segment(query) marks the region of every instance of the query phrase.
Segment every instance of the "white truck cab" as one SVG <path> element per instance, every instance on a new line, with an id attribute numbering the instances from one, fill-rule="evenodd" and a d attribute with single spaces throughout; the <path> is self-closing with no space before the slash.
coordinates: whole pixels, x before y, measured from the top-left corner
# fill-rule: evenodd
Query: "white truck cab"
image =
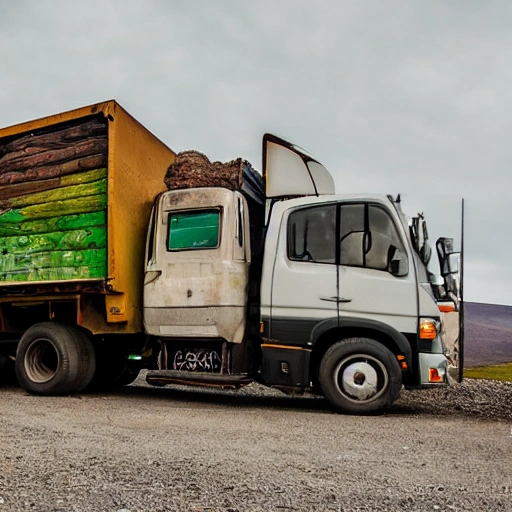
<path id="1" fill-rule="evenodd" d="M 335 195 L 333 180 L 327 169 L 301 149 L 268 133 L 263 139 L 263 168 L 264 196 L 214 186 L 165 191 L 157 200 L 148 234 L 144 296 L 144 320 L 147 333 L 157 338 L 161 346 L 158 370 L 148 372 L 147 382 L 158 385 L 174 382 L 239 387 L 253 380 L 287 391 L 311 391 L 324 394 L 336 411 L 362 414 L 382 411 L 398 397 L 402 385 L 413 387 L 444 385 L 462 379 L 461 280 L 455 265 L 451 239 L 441 239 L 437 247 L 444 273 L 442 284 L 435 285 L 426 265 L 431 254 L 424 219 L 407 220 L 398 202 L 385 195 Z"/>

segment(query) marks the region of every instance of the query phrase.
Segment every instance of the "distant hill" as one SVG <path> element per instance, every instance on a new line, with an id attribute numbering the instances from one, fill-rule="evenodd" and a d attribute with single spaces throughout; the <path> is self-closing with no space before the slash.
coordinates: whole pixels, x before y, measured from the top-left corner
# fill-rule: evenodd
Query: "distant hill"
<path id="1" fill-rule="evenodd" d="M 465 366 L 483 366 L 508 362 L 512 362 L 512 306 L 497 305 L 465 302 Z"/>

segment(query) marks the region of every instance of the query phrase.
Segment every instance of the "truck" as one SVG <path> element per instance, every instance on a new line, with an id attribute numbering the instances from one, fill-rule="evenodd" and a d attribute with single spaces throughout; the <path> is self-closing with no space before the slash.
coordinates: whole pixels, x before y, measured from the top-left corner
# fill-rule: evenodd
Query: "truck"
<path id="1" fill-rule="evenodd" d="M 244 159 L 220 165 L 193 151 L 176 154 L 125 111 L 113 100 L 0 129 L 0 356 L 14 364 L 19 383 L 30 393 L 59 395 L 130 384 L 144 368 L 147 384 L 158 386 L 177 384 L 238 389 L 254 381 L 290 393 L 322 394 L 336 413 L 371 414 L 382 412 L 398 398 L 401 389 L 451 385 L 461 381 L 463 364 L 463 288 L 461 251 L 454 251 L 453 237 L 436 240 L 440 276 L 428 270 L 432 251 L 423 214 L 408 218 L 402 210 L 399 196 L 369 194 L 336 194 L 332 176 L 322 164 L 298 146 L 272 134 L 263 135 L 261 175 Z"/>

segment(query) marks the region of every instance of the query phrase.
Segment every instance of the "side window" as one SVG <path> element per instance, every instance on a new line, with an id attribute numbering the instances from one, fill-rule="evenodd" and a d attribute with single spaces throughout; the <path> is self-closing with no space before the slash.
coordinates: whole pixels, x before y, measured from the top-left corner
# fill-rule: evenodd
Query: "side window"
<path id="1" fill-rule="evenodd" d="M 356 204 L 354 205 L 341 205 L 340 208 L 340 262 L 342 265 L 363 267 L 365 263 L 364 241 L 365 237 L 365 204 Z"/>
<path id="2" fill-rule="evenodd" d="M 288 256 L 290 260 L 334 264 L 336 260 L 336 205 L 332 204 L 314 207 L 310 207 L 294 211 L 289 217 L 287 233 L 288 237 Z"/>
<path id="3" fill-rule="evenodd" d="M 238 242 L 239 247 L 243 247 L 244 226 L 243 205 L 242 199 L 238 196 L 237 203 L 237 235 L 236 235 Z"/>
<path id="4" fill-rule="evenodd" d="M 382 208 L 376 205 L 366 204 L 357 205 L 340 205 L 340 261 L 342 265 L 363 267 L 386 271 L 398 276 L 407 275 L 408 268 L 406 253 L 395 226 L 389 214 Z"/>
<path id="5" fill-rule="evenodd" d="M 170 251 L 175 251 L 197 249 L 212 249 L 218 247 L 220 238 L 220 210 L 214 209 L 209 210 L 176 212 L 170 212 L 168 219 L 168 236 L 167 249 Z"/>
<path id="6" fill-rule="evenodd" d="M 398 263 L 406 263 L 406 253 L 395 226 L 390 216 L 384 209 L 374 205 L 369 205 L 368 210 L 368 223 L 370 235 L 370 244 L 367 255 L 367 267 L 388 271 L 396 275 L 406 275 L 408 270 Z"/>

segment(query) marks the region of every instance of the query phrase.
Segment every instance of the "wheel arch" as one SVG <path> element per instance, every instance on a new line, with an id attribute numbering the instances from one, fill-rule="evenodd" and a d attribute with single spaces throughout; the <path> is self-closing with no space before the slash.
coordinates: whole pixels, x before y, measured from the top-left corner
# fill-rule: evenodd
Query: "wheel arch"
<path id="1" fill-rule="evenodd" d="M 389 349 L 395 355 L 404 355 L 409 369 L 411 369 L 413 362 L 412 349 L 408 340 L 403 334 L 394 328 L 384 323 L 368 319 L 348 318 L 338 320 L 331 319 L 316 325 L 311 334 L 311 339 L 312 351 L 310 361 L 310 373 L 311 379 L 315 385 L 318 379 L 318 369 L 323 356 L 330 346 L 339 341 L 350 338 L 369 338 L 381 343 Z"/>

